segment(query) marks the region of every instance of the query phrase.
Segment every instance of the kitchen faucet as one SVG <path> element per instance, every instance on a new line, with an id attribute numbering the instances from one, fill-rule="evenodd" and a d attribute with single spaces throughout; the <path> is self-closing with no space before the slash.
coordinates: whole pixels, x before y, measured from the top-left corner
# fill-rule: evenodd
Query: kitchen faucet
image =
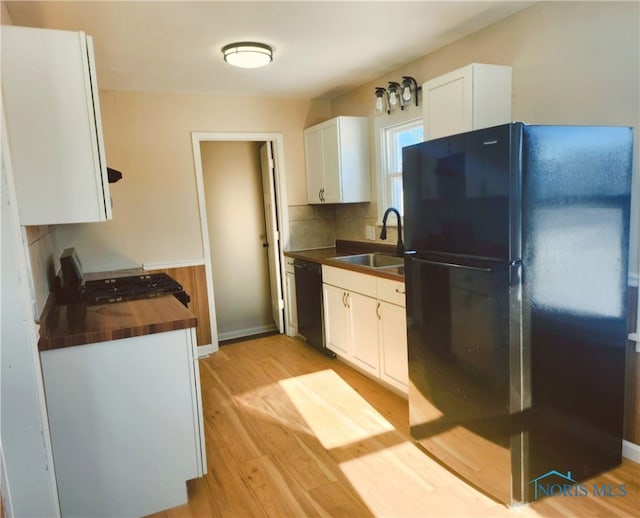
<path id="1" fill-rule="evenodd" d="M 402 228 L 401 217 L 399 212 L 395 207 L 390 207 L 385 211 L 382 222 L 382 227 L 380 235 L 380 240 L 386 240 L 387 236 L 387 231 L 386 226 L 387 218 L 390 212 L 395 213 L 397 218 L 397 228 L 398 236 L 396 252 L 396 256 L 402 256 L 404 252 L 404 245 L 402 241 Z"/>

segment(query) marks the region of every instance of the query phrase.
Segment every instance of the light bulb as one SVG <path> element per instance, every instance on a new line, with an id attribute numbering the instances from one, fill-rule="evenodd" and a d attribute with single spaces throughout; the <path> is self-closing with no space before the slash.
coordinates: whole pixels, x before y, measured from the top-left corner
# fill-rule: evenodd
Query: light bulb
<path id="1" fill-rule="evenodd" d="M 403 89 L 402 97 L 404 101 L 410 101 L 412 96 L 410 86 L 405 86 Z"/>
<path id="2" fill-rule="evenodd" d="M 398 101 L 397 96 L 395 91 L 393 91 L 392 93 L 391 91 L 389 98 L 389 102 L 391 106 L 395 106 L 396 105 Z"/>
<path id="3" fill-rule="evenodd" d="M 383 109 L 383 106 L 382 97 L 377 97 L 376 100 L 375 105 L 375 109 L 376 113 L 381 113 Z"/>

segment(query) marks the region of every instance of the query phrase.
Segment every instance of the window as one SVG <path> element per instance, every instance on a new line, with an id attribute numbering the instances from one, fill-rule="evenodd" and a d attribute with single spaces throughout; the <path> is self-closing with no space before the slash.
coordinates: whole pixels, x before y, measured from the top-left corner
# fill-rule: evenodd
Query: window
<path id="1" fill-rule="evenodd" d="M 378 169 L 378 216 L 380 221 L 386 208 L 395 206 L 403 216 L 402 159 L 402 148 L 408 145 L 419 143 L 423 141 L 423 118 L 407 113 L 404 120 L 398 121 L 398 118 L 381 116 L 376 118 L 377 136 L 376 142 Z"/>

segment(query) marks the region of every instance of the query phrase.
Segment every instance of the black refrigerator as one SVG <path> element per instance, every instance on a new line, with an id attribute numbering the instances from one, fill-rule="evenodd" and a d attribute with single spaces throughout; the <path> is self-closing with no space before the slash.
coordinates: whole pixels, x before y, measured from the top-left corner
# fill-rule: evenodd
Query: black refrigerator
<path id="1" fill-rule="evenodd" d="M 477 488 L 508 505 L 531 501 L 544 494 L 544 482 L 562 484 L 579 482 L 621 463 L 627 317 L 626 309 L 633 129 L 626 127 L 542 126 L 513 123 L 433 140 L 403 148 L 403 175 L 406 249 L 405 266 L 409 360 L 410 431 L 418 445 Z"/>

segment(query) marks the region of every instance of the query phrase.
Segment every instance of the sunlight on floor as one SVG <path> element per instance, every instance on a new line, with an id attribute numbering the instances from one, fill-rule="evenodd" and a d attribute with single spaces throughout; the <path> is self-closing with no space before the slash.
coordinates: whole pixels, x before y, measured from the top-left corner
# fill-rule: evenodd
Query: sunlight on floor
<path id="1" fill-rule="evenodd" d="M 332 450 L 333 456 L 346 458 L 340 464 L 340 468 L 364 503 L 375 516 L 534 516 L 530 509 L 508 509 L 472 488 L 446 469 L 439 465 L 410 441 L 405 440 L 397 430 L 333 370 L 325 370 L 280 381 L 280 385 L 314 434 L 326 449 Z"/>
<path id="2" fill-rule="evenodd" d="M 336 448 L 394 430 L 393 426 L 385 419 L 365 400 L 356 392 L 333 370 L 325 370 L 280 381 L 280 385 L 296 408 L 303 417 L 315 435 L 326 449 Z"/>

